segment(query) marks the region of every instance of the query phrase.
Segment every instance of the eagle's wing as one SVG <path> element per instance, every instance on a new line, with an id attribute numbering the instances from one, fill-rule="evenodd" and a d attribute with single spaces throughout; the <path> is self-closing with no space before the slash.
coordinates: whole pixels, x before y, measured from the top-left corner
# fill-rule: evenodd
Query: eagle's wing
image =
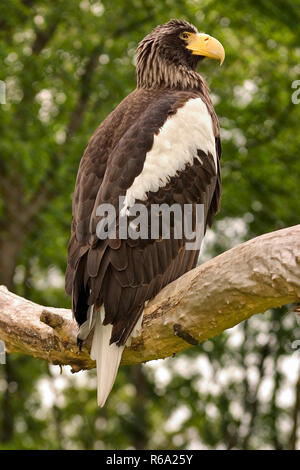
<path id="1" fill-rule="evenodd" d="M 96 212 L 99 205 L 111 203 L 120 216 L 119 197 L 124 197 L 123 212 L 135 203 L 142 203 L 150 211 L 151 204 L 204 204 L 205 226 L 211 223 L 219 205 L 221 186 L 219 166 L 220 144 L 218 123 L 209 99 L 197 92 L 137 90 L 122 103 L 101 125 L 89 144 L 80 165 L 74 195 L 72 232 L 69 247 L 69 256 L 66 283 L 67 293 L 72 291 L 74 315 L 80 325 L 87 323 L 88 311 L 92 305 L 102 308 L 102 320 L 104 325 L 110 324 L 110 342 L 121 346 L 125 344 L 142 313 L 145 301 L 152 297 L 167 284 L 196 266 L 199 250 L 187 250 L 185 237 L 177 240 L 174 236 L 174 226 L 172 226 L 170 239 L 159 238 L 152 240 L 115 239 L 99 240 L 96 233 L 97 225 L 102 219 Z"/>
<path id="2" fill-rule="evenodd" d="M 102 182 L 107 169 L 110 174 L 114 171 L 115 177 L 109 177 L 113 181 L 111 187 L 112 195 L 117 201 L 119 193 L 123 194 L 130 182 L 128 170 L 128 165 L 138 165 L 142 169 L 148 147 L 151 148 L 153 137 L 167 118 L 169 112 L 172 112 L 172 106 L 176 106 L 176 98 L 166 94 L 165 99 L 158 103 L 160 93 L 149 92 L 145 90 L 135 90 L 122 101 L 119 105 L 102 123 L 91 138 L 81 160 L 77 176 L 73 198 L 72 213 L 71 235 L 68 248 L 68 261 L 66 275 L 66 293 L 71 296 L 74 292 L 76 274 L 79 262 L 84 255 L 95 242 L 95 230 L 91 229 L 91 225 L 96 209 L 100 202 L 103 191 Z M 105 185 L 105 197 L 109 199 L 109 190 Z M 131 175 L 138 174 L 138 166 Z M 121 163 L 120 169 L 114 165 Z"/>

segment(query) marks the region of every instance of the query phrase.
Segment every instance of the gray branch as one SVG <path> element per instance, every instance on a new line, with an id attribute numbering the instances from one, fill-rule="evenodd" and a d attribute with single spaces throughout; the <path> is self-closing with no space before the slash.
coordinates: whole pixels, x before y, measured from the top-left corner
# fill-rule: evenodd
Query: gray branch
<path id="1" fill-rule="evenodd" d="M 131 346 L 125 349 L 122 364 L 134 364 L 160 358 L 165 358 L 215 336 L 255 314 L 287 304 L 300 302 L 300 225 L 266 234 L 239 245 L 201 265 L 167 286 L 145 307 L 142 336 L 134 339 Z M 71 365 L 73 372 L 92 368 L 96 365 L 89 358 L 89 343 L 80 354 L 76 345 L 77 327 L 70 310 L 57 308 L 43 307 L 20 297 L 10 292 L 4 287 L 0 287 L 0 337 L 5 343 L 8 352 L 21 352 L 60 365 Z"/>

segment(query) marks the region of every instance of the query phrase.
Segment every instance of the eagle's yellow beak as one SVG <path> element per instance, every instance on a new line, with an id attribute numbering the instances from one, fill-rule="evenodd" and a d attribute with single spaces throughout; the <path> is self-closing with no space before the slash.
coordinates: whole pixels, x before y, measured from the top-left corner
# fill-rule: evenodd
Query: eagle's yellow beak
<path id="1" fill-rule="evenodd" d="M 189 39 L 188 37 L 186 48 L 192 51 L 192 55 L 199 55 L 204 56 L 209 58 L 218 59 L 220 60 L 220 66 L 224 62 L 225 56 L 225 52 L 224 48 L 220 42 L 216 39 L 204 33 L 193 33 L 195 34 L 190 34 Z"/>

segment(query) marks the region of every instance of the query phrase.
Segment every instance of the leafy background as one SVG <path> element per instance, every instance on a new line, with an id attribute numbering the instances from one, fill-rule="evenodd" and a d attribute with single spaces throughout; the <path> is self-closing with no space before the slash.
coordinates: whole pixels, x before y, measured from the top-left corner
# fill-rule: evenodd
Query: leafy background
<path id="1" fill-rule="evenodd" d="M 64 294 L 63 282 L 69 233 L 72 195 L 78 164 L 89 137 L 104 118 L 135 86 L 134 53 L 138 42 L 154 27 L 173 18 L 184 18 L 197 25 L 198 29 L 216 37 L 225 45 L 227 58 L 221 70 L 214 62 L 204 61 L 199 69 L 209 84 L 222 129 L 223 146 L 222 169 L 224 187 L 221 212 L 207 238 L 200 262 L 254 236 L 299 223 L 300 184 L 299 133 L 300 106 L 292 104 L 292 82 L 300 76 L 300 49 L 298 29 L 300 18 L 300 0 L 254 1 L 174 0 L 158 1 L 118 0 L 111 1 L 75 0 L 9 0 L 0 4 L 0 79 L 6 83 L 7 103 L 0 105 L 0 231 L 0 282 L 22 296 L 45 305 L 70 307 L 70 300 Z M 300 336 L 300 327 L 290 305 L 255 317 L 213 339 L 174 358 L 141 366 L 121 368 L 113 391 L 104 409 L 97 409 L 94 371 L 72 375 L 67 367 L 63 370 L 26 356 L 9 355 L 5 365 L 0 366 L 0 449 L 300 449 L 299 421 L 300 397 L 299 359 L 291 346 Z"/>

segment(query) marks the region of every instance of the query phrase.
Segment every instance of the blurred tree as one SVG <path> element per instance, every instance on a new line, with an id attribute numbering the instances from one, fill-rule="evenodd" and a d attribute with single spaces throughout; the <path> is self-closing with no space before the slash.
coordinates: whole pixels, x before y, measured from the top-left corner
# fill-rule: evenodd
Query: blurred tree
<path id="1" fill-rule="evenodd" d="M 228 56 L 221 71 L 207 61 L 199 69 L 209 83 L 222 127 L 223 145 L 222 169 L 224 190 L 221 213 L 212 233 L 208 233 L 205 256 L 211 256 L 244 239 L 299 222 L 300 172 L 298 127 L 300 108 L 291 102 L 291 83 L 300 76 L 300 51 L 296 27 L 300 18 L 299 0 L 257 2 L 230 0 L 226 2 L 189 0 L 157 2 L 153 0 L 79 1 L 11 0 L 0 5 L 0 79 L 6 82 L 7 103 L 0 105 L 0 217 L 0 283 L 39 303 L 60 306 L 70 306 L 63 292 L 62 274 L 64 270 L 71 215 L 71 197 L 79 161 L 89 137 L 106 115 L 135 87 L 134 52 L 137 44 L 153 27 L 174 17 L 185 18 L 222 41 Z M 96 408 L 94 373 L 70 377 L 68 373 L 58 377 L 56 369 L 30 358 L 11 355 L 5 367 L 0 365 L 0 448 L 202 448 L 299 448 L 299 382 L 295 362 L 289 345 L 299 334 L 296 319 L 291 315 L 284 318 L 276 312 L 269 312 L 263 318 L 256 317 L 236 328 L 233 334 L 226 333 L 158 367 L 154 365 L 129 369 L 123 368 L 107 406 L 103 411 Z"/>

